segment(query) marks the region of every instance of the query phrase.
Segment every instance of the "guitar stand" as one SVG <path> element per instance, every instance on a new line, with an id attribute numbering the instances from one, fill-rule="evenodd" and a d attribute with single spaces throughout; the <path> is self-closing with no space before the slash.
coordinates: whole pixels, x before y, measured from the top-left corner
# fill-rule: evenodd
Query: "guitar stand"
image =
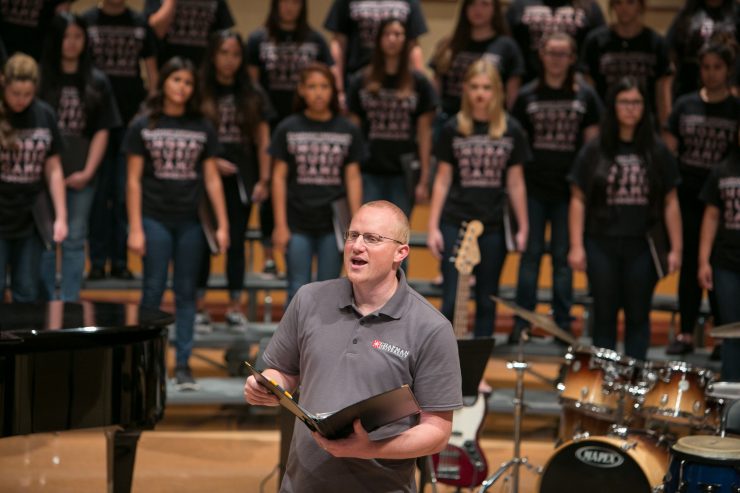
<path id="1" fill-rule="evenodd" d="M 531 465 L 526 457 L 521 457 L 521 429 L 524 407 L 524 373 L 528 370 L 529 364 L 524 360 L 523 347 L 524 342 L 529 339 L 529 328 L 522 330 L 519 340 L 516 360 L 507 362 L 507 368 L 516 371 L 516 382 L 515 395 L 513 400 L 514 406 L 514 444 L 513 457 L 502 465 L 497 471 L 482 483 L 479 493 L 484 493 L 510 469 L 510 474 L 504 478 L 506 482 L 511 478 L 512 484 L 511 493 L 519 493 L 519 475 L 521 465 L 537 474 L 541 474 L 542 468 Z M 540 375 L 529 370 L 536 376 Z"/>

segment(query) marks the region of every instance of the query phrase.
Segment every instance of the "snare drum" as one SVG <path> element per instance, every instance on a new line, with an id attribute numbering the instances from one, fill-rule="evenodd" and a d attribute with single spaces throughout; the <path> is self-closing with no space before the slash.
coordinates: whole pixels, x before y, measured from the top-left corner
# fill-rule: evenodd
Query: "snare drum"
<path id="1" fill-rule="evenodd" d="M 683 362 L 649 362 L 644 365 L 638 386 L 641 390 L 638 400 L 638 412 L 649 418 L 685 425 L 699 426 L 703 425 L 707 411 L 705 396 L 705 388 L 713 379 L 713 373 L 703 368 L 697 368 Z"/>
<path id="2" fill-rule="evenodd" d="M 665 493 L 737 493 L 740 489 L 740 439 L 725 437 L 696 435 L 681 438 L 672 448 L 670 467 L 665 479 L 664 489 Z"/>
<path id="3" fill-rule="evenodd" d="M 540 480 L 539 493 L 561 493 L 565 491 L 582 492 L 617 493 L 651 493 L 653 489 L 661 484 L 668 467 L 669 455 L 668 447 L 661 444 L 655 436 L 647 433 L 628 433 L 626 437 L 608 436 L 601 436 L 567 442 L 557 449 L 546 465 Z"/>
<path id="4" fill-rule="evenodd" d="M 622 355 L 613 350 L 583 346 L 585 347 L 570 348 L 566 356 L 568 367 L 563 383 L 558 386 L 561 391 L 560 397 L 564 406 L 573 408 L 601 419 L 613 419 L 617 417 L 620 405 L 620 399 L 624 394 L 624 390 L 628 387 L 637 368 L 637 360 Z"/>

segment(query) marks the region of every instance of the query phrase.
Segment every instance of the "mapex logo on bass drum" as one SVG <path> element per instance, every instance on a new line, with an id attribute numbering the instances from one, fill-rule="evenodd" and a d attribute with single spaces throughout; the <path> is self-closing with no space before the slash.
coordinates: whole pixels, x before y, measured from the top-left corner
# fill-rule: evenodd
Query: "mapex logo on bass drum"
<path id="1" fill-rule="evenodd" d="M 623 456 L 616 452 L 606 448 L 595 446 L 586 446 L 578 449 L 575 453 L 576 457 L 582 462 L 588 465 L 604 468 L 616 468 L 623 464 L 624 460 Z"/>

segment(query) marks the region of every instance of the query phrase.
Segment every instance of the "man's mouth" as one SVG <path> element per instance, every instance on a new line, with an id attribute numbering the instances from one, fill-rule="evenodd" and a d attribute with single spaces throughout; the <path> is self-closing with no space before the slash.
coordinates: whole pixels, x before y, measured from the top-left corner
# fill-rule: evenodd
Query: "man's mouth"
<path id="1" fill-rule="evenodd" d="M 351 261 L 351 265 L 359 267 L 365 265 L 368 263 L 366 260 L 359 258 L 352 258 Z"/>

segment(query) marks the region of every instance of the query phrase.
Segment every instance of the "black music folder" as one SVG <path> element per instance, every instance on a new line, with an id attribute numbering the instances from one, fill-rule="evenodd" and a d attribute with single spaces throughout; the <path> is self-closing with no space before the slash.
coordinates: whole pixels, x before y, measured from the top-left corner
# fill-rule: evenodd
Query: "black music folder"
<path id="1" fill-rule="evenodd" d="M 419 414 L 421 410 L 409 386 L 405 385 L 394 389 L 368 398 L 335 412 L 329 413 L 312 414 L 299 405 L 290 393 L 265 376 L 246 361 L 245 364 L 255 377 L 258 382 L 279 398 L 280 404 L 306 424 L 311 431 L 316 431 L 328 439 L 339 439 L 350 435 L 353 431 L 353 421 L 359 417 L 363 427 L 367 432 L 371 432 L 383 426 L 409 416 Z"/>

